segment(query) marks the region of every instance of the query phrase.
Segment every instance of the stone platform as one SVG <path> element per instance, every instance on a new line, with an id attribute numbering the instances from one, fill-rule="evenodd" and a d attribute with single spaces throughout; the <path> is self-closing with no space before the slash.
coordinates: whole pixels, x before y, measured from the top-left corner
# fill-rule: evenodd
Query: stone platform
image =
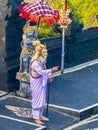
<path id="1" fill-rule="evenodd" d="M 60 74 L 60 72 L 56 73 L 54 77 L 55 77 L 53 82 L 51 83 L 50 94 L 50 107 L 57 110 L 67 114 L 76 118 L 80 120 L 82 120 L 93 115 L 97 114 L 98 112 L 98 61 L 96 58 L 96 60 L 82 64 L 78 66 L 71 68 L 65 70 L 63 75 Z"/>
<path id="2" fill-rule="evenodd" d="M 94 116 L 91 116 L 91 117 L 84 120 L 80 121 L 75 118 L 73 118 L 67 115 L 66 114 L 59 111 L 55 111 L 57 110 L 55 109 L 52 110 L 50 106 L 49 109 L 48 117 L 50 120 L 49 122 L 45 121 L 43 122 L 46 123 L 42 126 L 40 126 L 34 123 L 34 119 L 31 116 L 31 100 L 26 99 L 15 96 L 9 95 L 9 94 L 0 98 L 0 130 L 8 130 L 9 127 L 9 130 L 17 130 L 17 125 L 19 129 L 20 130 L 29 129 L 29 130 L 33 129 L 31 130 L 87 130 L 85 129 L 92 130 L 97 130 L 98 128 L 98 114 Z M 46 116 L 46 111 L 44 111 L 44 116 Z"/>
<path id="3" fill-rule="evenodd" d="M 45 121 L 42 122 L 46 123 L 42 126 L 35 124 L 34 120 L 31 116 L 31 100 L 29 100 L 15 96 L 10 95 L 6 95 L 6 96 L 0 98 L 0 130 L 8 130 L 9 127 L 9 130 L 17 130 L 17 125 L 19 130 L 25 130 L 23 129 L 28 130 L 26 129 L 31 130 L 62 130 L 64 128 L 69 126 L 77 122 L 78 121 L 74 118 L 70 117 L 69 116 L 56 111 L 54 111 L 49 108 L 48 118 L 51 120 L 49 122 Z M 44 116 L 46 116 L 46 111 L 44 111 Z"/>
<path id="4" fill-rule="evenodd" d="M 29 130 L 33 129 L 31 130 L 45 130 L 46 127 L 44 126 L 40 126 L 34 123 L 33 117 L 32 119 L 29 115 L 31 111 L 31 108 L 30 101 L 26 100 L 22 98 L 14 97 L 16 96 L 7 95 L 1 98 L 0 99 L 0 123 L 1 121 L 0 126 L 0 130 L 9 130 L 7 129 L 11 130 L 14 129 L 12 130 L 17 130 L 17 126 L 19 130 L 27 129 Z"/>

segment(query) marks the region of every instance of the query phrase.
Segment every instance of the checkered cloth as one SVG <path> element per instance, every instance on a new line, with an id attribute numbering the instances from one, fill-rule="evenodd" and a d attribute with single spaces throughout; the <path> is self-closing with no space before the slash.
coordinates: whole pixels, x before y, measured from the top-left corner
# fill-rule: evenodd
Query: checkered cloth
<path id="1" fill-rule="evenodd" d="M 39 3 L 39 1 L 32 3 L 27 4 L 20 7 L 19 10 L 20 15 L 21 13 L 22 18 L 27 20 L 30 19 L 30 21 L 34 22 L 38 22 L 39 17 L 42 18 L 43 21 L 49 24 L 53 24 L 59 20 L 59 14 L 58 10 L 55 10 L 47 4 L 43 0 L 41 1 Z"/>

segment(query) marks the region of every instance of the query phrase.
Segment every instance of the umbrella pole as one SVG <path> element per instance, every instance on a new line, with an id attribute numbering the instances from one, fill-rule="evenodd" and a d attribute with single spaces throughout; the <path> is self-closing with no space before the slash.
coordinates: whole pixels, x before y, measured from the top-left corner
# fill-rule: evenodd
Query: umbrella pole
<path id="1" fill-rule="evenodd" d="M 40 21 L 40 16 L 38 19 L 37 29 L 39 27 Z"/>
<path id="2" fill-rule="evenodd" d="M 63 26 L 62 35 L 62 48 L 61 61 L 61 74 L 63 74 L 64 70 L 64 58 L 65 54 L 64 49 L 65 37 L 65 28 Z"/>
<path id="3" fill-rule="evenodd" d="M 50 90 L 50 82 L 49 82 L 47 94 L 47 105 L 46 112 L 46 116 L 48 116 L 48 114 L 49 102 Z"/>

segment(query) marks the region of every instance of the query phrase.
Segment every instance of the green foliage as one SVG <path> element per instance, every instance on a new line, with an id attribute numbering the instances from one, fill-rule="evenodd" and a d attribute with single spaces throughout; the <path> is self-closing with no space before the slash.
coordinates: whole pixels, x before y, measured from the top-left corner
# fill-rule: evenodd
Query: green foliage
<path id="1" fill-rule="evenodd" d="M 51 26 L 47 24 L 40 22 L 40 26 L 38 28 L 37 25 L 33 26 L 32 25 L 32 30 L 33 30 L 37 29 L 39 33 L 38 38 L 40 39 L 49 37 L 60 36 L 60 33 L 59 32 L 54 30 L 54 26 Z M 55 27 L 55 29 L 56 29 L 56 28 Z"/>
<path id="2" fill-rule="evenodd" d="M 74 20 L 75 21 L 79 23 L 83 23 L 85 29 L 86 28 L 91 27 L 98 26 L 98 0 L 68 0 L 68 7 L 71 11 L 72 16 Z M 56 36 L 61 35 L 60 33 L 56 32 L 54 32 L 54 26 L 52 26 L 45 24 L 41 24 L 39 30 L 39 38 L 42 38 Z M 48 0 L 48 4 L 54 8 L 54 9 L 58 9 L 58 10 L 62 9 L 64 4 L 63 3 L 64 0 Z"/>
<path id="3" fill-rule="evenodd" d="M 60 34 L 56 32 L 54 32 L 53 28 L 54 27 L 47 24 L 41 23 L 41 25 L 38 29 L 39 33 L 39 38 L 45 38 L 50 37 L 59 36 Z"/>
<path id="4" fill-rule="evenodd" d="M 96 26 L 98 26 L 98 20 L 96 16 L 98 15 L 98 1 L 96 0 L 76 0 L 78 1 L 74 0 L 69 0 L 69 7 L 71 10 L 71 14 L 72 12 L 75 21 L 79 22 L 84 24 L 84 28 Z"/>

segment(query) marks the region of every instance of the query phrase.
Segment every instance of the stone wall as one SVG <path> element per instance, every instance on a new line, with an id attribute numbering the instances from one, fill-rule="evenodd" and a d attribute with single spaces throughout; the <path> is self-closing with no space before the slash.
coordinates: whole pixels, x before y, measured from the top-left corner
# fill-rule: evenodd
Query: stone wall
<path id="1" fill-rule="evenodd" d="M 80 34 L 79 32 L 76 36 L 76 40 L 72 46 L 71 52 L 74 59 L 73 60 L 74 64 L 78 64 L 92 60 L 98 58 L 98 27 L 93 27 L 95 28 L 89 28 L 85 30 L 83 30 Z"/>
<path id="2" fill-rule="evenodd" d="M 7 22 L 7 24 L 5 28 L 6 41 L 5 44 L 5 54 L 6 52 L 5 60 L 7 67 L 7 86 L 9 91 L 11 91 L 19 89 L 19 82 L 20 81 L 16 80 L 16 73 L 19 69 L 19 59 L 21 50 L 20 43 L 22 39 L 22 29 L 24 25 L 25 20 L 24 22 L 21 18 L 20 18 L 18 13 L 18 9 L 21 4 L 21 0 L 16 0 L 18 1 L 13 0 L 9 0 L 7 5 L 8 7 L 8 11 L 6 16 L 5 19 Z"/>
<path id="3" fill-rule="evenodd" d="M 7 73 L 6 68 L 6 63 L 4 62 L 5 52 L 5 29 L 6 23 L 4 19 L 6 15 L 7 10 L 6 3 L 7 5 L 7 1 L 6 0 L 2 1 L 4 0 L 0 0 L 0 90 L 6 90 L 7 92 L 7 75 L 6 77 Z"/>
<path id="4" fill-rule="evenodd" d="M 74 34 L 70 36 L 66 37 L 65 38 L 65 68 L 80 64 L 88 61 L 93 60 L 97 58 L 98 58 L 98 27 L 93 27 L 95 28 L 91 28 L 84 30 L 83 30 L 80 32 L 74 32 Z M 49 67 L 53 66 L 54 65 L 59 65 L 60 67 L 61 61 L 61 51 L 62 39 L 61 37 L 58 37 L 54 38 L 49 38 L 40 40 L 44 43 L 44 41 L 47 45 L 48 50 L 49 54 L 47 61 Z M 74 31 L 74 28 L 73 29 Z"/>

